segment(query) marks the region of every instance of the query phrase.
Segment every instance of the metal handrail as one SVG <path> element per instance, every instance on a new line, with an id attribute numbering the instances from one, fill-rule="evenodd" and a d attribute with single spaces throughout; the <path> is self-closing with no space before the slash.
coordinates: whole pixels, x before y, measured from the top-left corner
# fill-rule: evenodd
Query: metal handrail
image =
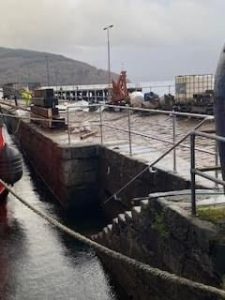
<path id="1" fill-rule="evenodd" d="M 207 118 L 209 120 L 214 120 L 214 116 L 212 116 L 204 114 L 190 113 L 173 111 L 169 111 L 157 109 L 141 108 L 126 106 L 111 105 L 107 104 L 102 104 L 104 107 L 113 108 L 124 110 L 127 109 L 132 111 L 143 112 L 151 112 L 155 114 L 158 113 L 172 116 L 171 115 L 181 116 L 192 117 L 203 119 Z"/>
<path id="2" fill-rule="evenodd" d="M 187 137 L 191 136 L 191 184 L 192 206 L 192 214 L 196 216 L 196 206 L 195 183 L 195 175 L 198 175 L 213 181 L 218 184 L 223 184 L 223 183 L 220 179 L 216 178 L 213 179 L 212 176 L 206 175 L 201 171 L 195 168 L 195 150 L 203 151 L 209 154 L 213 154 L 213 152 L 201 149 L 196 149 L 195 144 L 195 135 L 216 140 L 222 140 L 222 138 L 205 133 L 195 131 L 200 127 L 208 120 L 212 120 L 215 118 L 213 116 L 193 114 L 191 113 L 183 113 L 172 111 L 167 111 L 141 108 L 123 107 L 119 107 L 119 108 L 123 110 L 127 110 L 128 125 L 128 129 L 119 128 L 110 125 L 104 124 L 102 112 L 102 107 L 115 108 L 119 109 L 118 106 L 113 105 L 101 104 L 94 104 L 88 105 L 76 106 L 76 108 L 81 107 L 81 108 L 88 107 L 95 107 L 99 108 L 100 136 L 101 140 L 101 144 L 103 144 L 103 126 L 124 132 L 128 132 L 129 136 L 129 152 L 132 157 L 132 134 L 138 135 L 143 137 L 155 139 L 161 141 L 161 139 L 145 134 L 135 131 L 131 129 L 131 123 L 130 112 L 132 111 L 160 113 L 166 115 L 173 116 L 173 142 L 163 140 L 163 141 L 173 145 L 151 163 L 150 163 L 141 171 L 137 174 L 129 181 L 123 186 L 113 195 L 106 199 L 105 203 L 107 202 L 116 195 L 117 195 L 121 192 L 148 169 L 154 166 L 172 151 L 174 151 L 173 164 L 174 171 L 176 171 L 176 149 Z M 203 118 L 201 122 L 195 126 L 193 130 L 184 135 L 180 140 L 176 142 L 176 134 L 175 130 L 176 126 L 176 116 L 183 116 Z M 67 116 L 68 130 L 68 141 L 69 145 L 71 142 L 69 126 L 70 121 L 69 112 L 70 108 L 74 108 L 74 106 L 67 106 L 66 112 Z M 186 144 L 185 147 L 189 147 Z M 217 157 L 217 153 L 215 152 L 215 153 Z"/>
<path id="3" fill-rule="evenodd" d="M 141 171 L 138 173 L 129 181 L 115 193 L 111 196 L 105 200 L 104 204 L 108 202 L 109 200 L 113 198 L 121 192 L 128 186 L 143 174 L 146 170 L 151 168 L 157 164 L 160 161 L 174 149 L 179 145 L 188 137 L 192 134 L 193 131 L 190 131 L 171 147 L 167 150 L 151 163 Z M 201 122 L 195 126 L 194 130 L 195 130 L 201 127 L 207 119 L 208 118 L 204 119 Z"/>
<path id="4" fill-rule="evenodd" d="M 210 168 L 200 169 L 196 168 L 195 151 L 195 142 L 196 136 L 202 137 L 214 140 L 216 141 L 225 142 L 225 137 L 205 133 L 197 131 L 193 131 L 191 134 L 191 166 L 190 170 L 191 176 L 191 207 L 192 215 L 196 217 L 196 175 L 197 175 L 204 178 L 209 180 L 217 184 L 223 185 L 225 188 L 225 181 L 212 176 L 204 173 L 204 172 L 211 171 L 211 169 Z M 217 166 L 213 169 L 218 170 L 218 166 Z"/>
<path id="5" fill-rule="evenodd" d="M 195 117 L 206 120 L 213 120 L 214 116 L 205 115 L 199 114 L 188 113 L 184 113 L 173 111 L 168 111 L 156 109 L 130 107 L 128 106 L 121 106 L 105 104 L 98 103 L 98 104 L 75 105 L 77 106 L 69 105 L 67 106 L 66 110 L 68 129 L 68 144 L 71 145 L 71 134 L 69 129 L 70 125 L 69 111 L 73 108 L 79 109 L 80 108 L 86 108 L 86 107 L 90 108 L 94 107 L 99 110 L 99 117 L 100 137 L 100 141 L 103 145 L 103 128 L 109 128 L 123 132 L 128 133 L 129 145 L 129 155 L 131 156 L 133 155 L 132 150 L 132 135 L 144 137 L 155 140 L 172 145 L 176 144 L 176 116 L 189 117 Z M 173 128 L 172 137 L 172 141 L 168 141 L 167 139 L 162 139 L 148 134 L 144 134 L 140 132 L 131 129 L 131 112 L 141 112 L 156 113 L 166 115 L 172 117 L 172 124 Z M 103 120 L 103 109 L 106 108 L 120 109 L 120 110 L 127 111 L 128 129 L 120 128 L 107 124 L 107 120 Z M 173 171 L 177 173 L 177 161 L 176 146 L 173 149 Z M 217 157 L 217 151 L 214 152 L 196 147 L 195 149 L 200 152 L 206 153 Z M 180 147 L 186 148 L 190 148 L 190 145 L 179 144 Z M 126 115 L 123 116 L 126 117 Z"/>
<path id="6" fill-rule="evenodd" d="M 135 135 L 151 139 L 162 142 L 172 145 L 175 143 L 166 139 L 162 139 L 154 136 L 152 135 L 142 133 L 137 131 L 131 130 L 130 129 L 130 133 L 134 134 Z M 128 130 L 114 126 L 103 124 L 102 126 L 113 129 L 123 132 L 129 133 L 129 130 Z M 200 148 L 196 148 L 197 151 L 212 155 L 214 155 L 217 153 L 215 152 L 210 151 Z M 178 145 L 181 147 L 190 149 L 190 146 L 188 145 L 182 144 Z"/>
<path id="7" fill-rule="evenodd" d="M 191 117 L 202 119 L 208 118 L 206 119 L 210 120 L 214 120 L 214 116 L 204 114 L 190 113 L 173 111 L 169 111 L 157 109 L 143 108 L 133 107 L 127 106 L 123 106 L 104 104 L 99 103 L 97 104 L 77 105 L 75 106 L 69 105 L 65 108 L 71 109 L 69 108 L 80 108 L 99 107 L 112 108 L 124 110 L 128 110 L 140 112 L 150 112 L 154 113 L 163 114 L 171 116 L 171 115 Z"/>

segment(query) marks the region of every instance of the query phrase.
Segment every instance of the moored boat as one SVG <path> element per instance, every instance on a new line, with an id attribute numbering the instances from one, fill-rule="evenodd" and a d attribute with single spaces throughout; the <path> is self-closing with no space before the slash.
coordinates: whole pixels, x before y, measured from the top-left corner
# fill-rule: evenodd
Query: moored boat
<path id="1" fill-rule="evenodd" d="M 0 121 L 0 179 L 6 183 L 10 185 L 12 185 L 19 180 L 22 176 L 23 171 L 22 166 L 22 159 L 21 155 L 18 150 L 10 145 L 7 144 L 4 135 L 3 131 L 4 129 L 3 125 Z M 8 191 L 4 185 L 0 182 L 0 203 L 4 202 L 6 200 L 8 193 Z"/>

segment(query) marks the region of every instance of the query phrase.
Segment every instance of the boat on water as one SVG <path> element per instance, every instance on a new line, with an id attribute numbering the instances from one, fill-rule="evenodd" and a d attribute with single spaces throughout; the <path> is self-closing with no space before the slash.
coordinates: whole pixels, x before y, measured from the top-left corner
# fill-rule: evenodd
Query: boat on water
<path id="1" fill-rule="evenodd" d="M 21 154 L 19 152 L 16 148 L 11 146 L 6 143 L 6 140 L 4 132 L 5 129 L 2 122 L 0 120 L 0 179 L 9 185 L 12 185 L 16 182 L 21 179 L 23 173 L 22 160 Z M 8 191 L 6 187 L 0 182 L 0 203 L 5 202 L 8 194 Z"/>

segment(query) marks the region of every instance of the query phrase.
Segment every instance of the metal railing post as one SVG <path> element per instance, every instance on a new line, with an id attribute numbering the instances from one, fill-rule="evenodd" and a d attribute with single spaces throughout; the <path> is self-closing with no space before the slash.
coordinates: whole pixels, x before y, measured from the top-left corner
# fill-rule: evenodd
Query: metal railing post
<path id="1" fill-rule="evenodd" d="M 177 144 L 176 143 L 176 114 L 172 113 L 173 127 L 173 145 Z M 173 150 L 173 171 L 176 172 L 177 172 L 177 167 L 176 152 L 176 146 Z"/>
<path id="2" fill-rule="evenodd" d="M 71 144 L 70 129 L 70 123 L 69 112 L 69 108 L 68 106 L 66 110 L 67 114 L 67 125 L 68 139 L 68 144 L 70 145 Z"/>
<path id="3" fill-rule="evenodd" d="M 130 118 L 131 120 L 130 115 L 130 110 L 128 107 L 128 129 L 129 143 L 129 153 L 131 157 L 132 155 L 132 143 L 131 128 L 131 122 Z"/>
<path id="4" fill-rule="evenodd" d="M 100 111 L 99 109 L 100 124 L 100 134 L 101 144 L 103 144 L 103 122 L 102 109 L 102 105 L 99 106 Z"/>
<path id="5" fill-rule="evenodd" d="M 196 177 L 195 170 L 195 133 L 193 132 L 190 137 L 191 145 L 191 171 L 190 169 L 191 175 L 191 211 L 193 216 L 196 216 L 196 189 L 195 191 L 196 186 L 195 177 Z"/>

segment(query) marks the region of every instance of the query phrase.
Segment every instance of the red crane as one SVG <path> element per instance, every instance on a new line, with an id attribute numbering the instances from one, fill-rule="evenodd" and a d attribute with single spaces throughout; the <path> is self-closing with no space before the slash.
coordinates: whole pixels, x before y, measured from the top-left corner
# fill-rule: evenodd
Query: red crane
<path id="1" fill-rule="evenodd" d="M 111 104 L 116 105 L 123 105 L 127 103 L 129 103 L 129 93 L 127 88 L 126 71 L 121 71 L 120 75 L 117 81 L 112 80 Z"/>

